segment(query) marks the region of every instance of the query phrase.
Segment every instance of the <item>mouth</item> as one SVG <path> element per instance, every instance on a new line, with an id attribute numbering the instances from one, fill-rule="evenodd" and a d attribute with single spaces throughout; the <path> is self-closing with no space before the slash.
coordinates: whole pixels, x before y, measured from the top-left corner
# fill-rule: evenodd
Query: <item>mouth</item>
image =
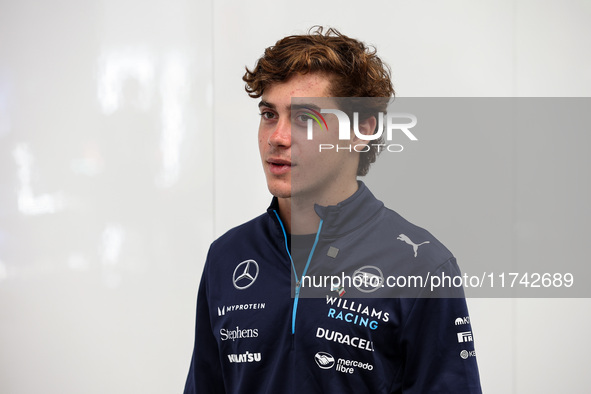
<path id="1" fill-rule="evenodd" d="M 291 170 L 292 164 L 289 160 L 279 159 L 267 159 L 267 162 L 269 169 L 272 174 L 279 175 L 285 174 Z"/>

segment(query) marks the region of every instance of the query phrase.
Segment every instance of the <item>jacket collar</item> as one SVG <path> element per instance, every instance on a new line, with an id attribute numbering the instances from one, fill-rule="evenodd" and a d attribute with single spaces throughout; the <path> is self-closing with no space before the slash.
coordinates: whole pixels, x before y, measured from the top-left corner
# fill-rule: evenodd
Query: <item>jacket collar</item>
<path id="1" fill-rule="evenodd" d="M 373 219 L 374 217 L 384 205 L 384 204 L 375 197 L 362 181 L 358 181 L 358 190 L 348 198 L 338 204 L 329 206 L 323 206 L 316 204 L 314 207 L 316 213 L 323 221 L 321 237 L 326 238 L 330 238 L 342 236 L 362 226 Z M 267 211 L 276 221 L 277 219 L 273 211 L 278 209 L 278 199 L 274 197 Z"/>

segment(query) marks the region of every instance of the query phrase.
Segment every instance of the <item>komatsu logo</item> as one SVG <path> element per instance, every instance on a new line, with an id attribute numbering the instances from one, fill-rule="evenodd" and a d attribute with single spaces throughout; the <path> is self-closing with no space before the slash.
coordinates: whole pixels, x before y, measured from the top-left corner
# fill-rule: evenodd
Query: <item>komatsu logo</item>
<path id="1" fill-rule="evenodd" d="M 261 353 L 252 353 L 248 351 L 244 352 L 246 353 L 238 354 L 229 354 L 227 355 L 230 363 L 245 363 L 260 362 L 261 360 Z"/>

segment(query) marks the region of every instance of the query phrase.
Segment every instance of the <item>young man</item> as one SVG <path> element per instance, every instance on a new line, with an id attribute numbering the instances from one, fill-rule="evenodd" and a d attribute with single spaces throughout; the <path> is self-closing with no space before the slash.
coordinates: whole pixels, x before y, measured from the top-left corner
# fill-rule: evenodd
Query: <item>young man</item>
<path id="1" fill-rule="evenodd" d="M 268 49 L 252 71 L 247 69 L 244 79 L 250 96 L 260 99 L 259 148 L 268 187 L 274 198 L 266 213 L 226 233 L 211 245 L 198 293 L 195 347 L 184 393 L 481 393 L 467 309 L 461 288 L 450 293 L 426 295 L 420 286 L 401 298 L 388 297 L 382 288 L 386 275 L 426 277 L 439 274 L 460 275 L 453 255 L 428 232 L 409 223 L 376 199 L 357 176 L 366 174 L 378 151 L 362 136 L 372 136 L 378 128 L 378 112 L 385 110 L 384 100 L 371 101 L 360 110 L 356 132 L 350 131 L 352 149 L 321 151 L 318 147 L 339 144 L 337 116 L 322 115 L 322 109 L 331 108 L 351 112 L 337 97 L 389 97 L 394 95 L 388 68 L 366 45 L 332 30 L 315 29 L 308 34 L 286 37 Z M 343 273 L 362 279 L 373 278 L 379 282 L 317 288 L 309 298 L 304 298 L 304 276 Z M 311 119 L 317 122 L 310 140 Z"/>

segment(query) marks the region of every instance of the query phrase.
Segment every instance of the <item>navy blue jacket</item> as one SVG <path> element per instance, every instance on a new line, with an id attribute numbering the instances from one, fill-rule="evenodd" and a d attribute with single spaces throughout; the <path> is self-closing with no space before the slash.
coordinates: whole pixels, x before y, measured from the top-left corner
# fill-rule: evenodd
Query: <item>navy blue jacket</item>
<path id="1" fill-rule="evenodd" d="M 461 287 L 431 291 L 429 278 L 461 275 L 453 255 L 427 231 L 410 223 L 376 199 L 363 183 L 359 183 L 359 191 L 335 207 L 314 207 L 322 222 L 304 261 L 292 263 L 288 239 L 277 211 L 277 200 L 273 201 L 267 213 L 229 231 L 211 245 L 198 292 L 195 346 L 184 394 L 252 393 L 481 393 L 480 384 L 468 311 Z M 322 285 L 320 279 L 326 275 L 346 275 L 354 279 L 343 286 Z"/>

